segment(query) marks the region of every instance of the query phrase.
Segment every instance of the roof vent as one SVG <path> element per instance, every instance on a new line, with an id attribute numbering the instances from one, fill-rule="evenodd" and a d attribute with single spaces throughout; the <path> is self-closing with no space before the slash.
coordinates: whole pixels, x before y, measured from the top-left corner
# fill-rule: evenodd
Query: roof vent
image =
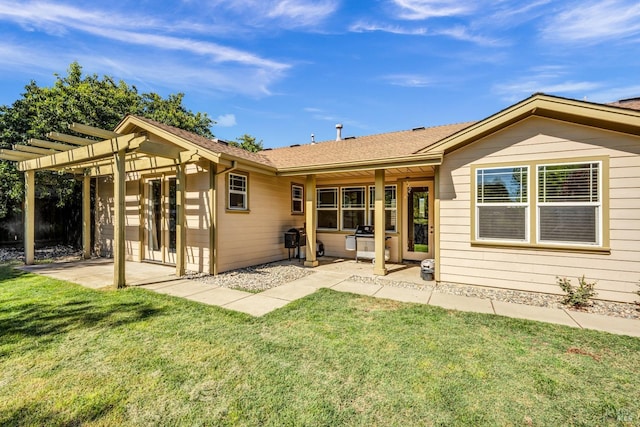
<path id="1" fill-rule="evenodd" d="M 412 128 L 412 132 L 413 131 L 425 130 L 425 127 L 424 126 L 420 127 Z"/>
<path id="2" fill-rule="evenodd" d="M 298 147 L 301 145 L 299 144 L 292 144 L 294 145 L 290 145 L 290 147 Z"/>
<path id="3" fill-rule="evenodd" d="M 311 144 L 314 145 L 315 143 L 315 136 L 312 132 L 311 137 Z"/>
<path id="4" fill-rule="evenodd" d="M 345 137 L 344 140 L 348 140 L 355 139 L 357 138 L 354 136 L 348 136 L 350 137 Z"/>
<path id="5" fill-rule="evenodd" d="M 341 123 L 335 125 L 337 134 L 336 137 L 336 141 L 338 141 L 342 140 L 342 136 L 341 133 L 343 126 L 344 125 L 340 124 Z"/>

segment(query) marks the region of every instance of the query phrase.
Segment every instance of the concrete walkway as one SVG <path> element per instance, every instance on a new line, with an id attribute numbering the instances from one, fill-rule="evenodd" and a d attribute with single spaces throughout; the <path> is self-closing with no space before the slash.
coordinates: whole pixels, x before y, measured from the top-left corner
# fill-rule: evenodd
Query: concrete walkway
<path id="1" fill-rule="evenodd" d="M 344 261 L 337 263 L 328 263 L 315 268 L 313 274 L 257 294 L 210 285 L 194 280 L 176 278 L 174 268 L 155 264 L 126 262 L 127 282 L 129 286 L 136 286 L 154 291 L 257 316 L 262 316 L 291 302 L 311 294 L 320 288 L 412 303 L 427 304 L 448 309 L 485 313 L 565 325 L 573 327 L 599 330 L 617 334 L 640 337 L 640 320 L 627 319 L 560 309 L 539 307 L 442 293 L 437 291 L 384 286 L 384 280 L 402 281 L 424 284 L 420 278 L 418 266 L 388 265 L 390 275 L 378 279 L 376 284 L 365 283 L 349 280 L 351 276 L 373 277 L 371 264 Z M 97 259 L 81 262 L 21 266 L 23 270 L 77 283 L 96 290 L 111 285 L 113 276 L 113 262 L 107 259 Z"/>

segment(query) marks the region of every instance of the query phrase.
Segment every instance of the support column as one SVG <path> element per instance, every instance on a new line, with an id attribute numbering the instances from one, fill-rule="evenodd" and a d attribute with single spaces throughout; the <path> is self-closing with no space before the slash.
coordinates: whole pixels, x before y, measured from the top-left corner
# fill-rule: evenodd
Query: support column
<path id="1" fill-rule="evenodd" d="M 24 242 L 25 264 L 29 265 L 34 263 L 35 220 L 35 170 L 27 170 L 24 175 L 25 177 L 25 192 L 24 215 Z"/>
<path id="2" fill-rule="evenodd" d="M 305 185 L 305 209 L 306 231 L 306 259 L 304 265 L 307 267 L 316 267 L 320 263 L 317 261 L 316 250 L 316 175 L 307 175 Z"/>
<path id="3" fill-rule="evenodd" d="M 185 206 L 186 177 L 185 168 L 185 164 L 182 163 L 177 166 L 176 183 L 176 276 L 180 277 L 184 276 L 186 268 L 186 252 L 185 245 L 186 241 Z"/>
<path id="4" fill-rule="evenodd" d="M 125 271 L 125 178 L 126 174 L 125 165 L 125 149 L 114 154 L 114 241 L 113 245 L 114 267 L 114 288 L 122 288 L 126 286 Z"/>
<path id="5" fill-rule="evenodd" d="M 385 217 L 385 169 L 379 169 L 375 171 L 375 196 L 374 207 L 375 211 L 374 220 L 375 258 L 374 271 L 374 275 L 387 275 L 387 270 L 385 264 L 386 230 Z"/>
<path id="6" fill-rule="evenodd" d="M 217 239 L 217 164 L 210 161 L 209 166 L 209 202 L 209 274 L 214 275 L 218 275 L 217 256 L 217 246 L 218 248 Z"/>
<path id="7" fill-rule="evenodd" d="M 435 165 L 434 170 L 434 210 L 433 215 L 430 211 L 429 214 L 434 220 L 433 224 L 428 224 L 433 228 L 434 232 L 430 237 L 433 237 L 428 244 L 433 245 L 433 250 L 435 266 L 435 272 L 434 277 L 436 282 L 440 282 L 440 275 L 441 271 L 440 264 L 440 175 L 440 167 Z"/>
<path id="8" fill-rule="evenodd" d="M 83 176 L 82 199 L 82 237 L 83 259 L 91 259 L 91 224 L 90 205 L 91 207 L 90 198 L 90 187 L 91 177 L 88 175 Z"/>

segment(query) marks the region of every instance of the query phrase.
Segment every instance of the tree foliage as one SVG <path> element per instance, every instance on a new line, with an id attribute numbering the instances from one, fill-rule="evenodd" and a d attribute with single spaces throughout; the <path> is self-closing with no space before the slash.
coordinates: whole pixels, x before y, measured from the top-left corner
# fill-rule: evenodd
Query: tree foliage
<path id="1" fill-rule="evenodd" d="M 214 137 L 210 129 L 214 122 L 206 113 L 193 113 L 182 104 L 184 93 L 172 94 L 165 98 L 155 93 L 139 93 L 136 87 L 108 76 L 83 75 L 81 65 L 75 62 L 70 65 L 66 76 L 56 75 L 55 83 L 50 87 L 41 87 L 33 80 L 26 86 L 22 97 L 9 106 L 0 106 L 0 148 L 9 148 L 13 144 L 24 144 L 31 138 L 45 139 L 47 132 L 69 133 L 68 124 L 75 122 L 106 129 L 114 129 L 127 114 L 135 114 L 190 131 L 209 138 Z M 62 173 L 38 172 L 36 179 L 36 198 L 55 198 L 58 206 L 63 206 L 79 196 L 79 183 Z M 0 161 L 0 219 L 10 212 L 19 210 L 24 193 L 22 176 L 11 162 Z"/>
<path id="2" fill-rule="evenodd" d="M 242 148 L 248 151 L 253 152 L 258 152 L 263 150 L 263 140 L 257 141 L 256 142 L 256 138 L 248 134 L 245 134 L 240 137 L 236 138 L 236 141 L 231 141 L 230 145 Z"/>

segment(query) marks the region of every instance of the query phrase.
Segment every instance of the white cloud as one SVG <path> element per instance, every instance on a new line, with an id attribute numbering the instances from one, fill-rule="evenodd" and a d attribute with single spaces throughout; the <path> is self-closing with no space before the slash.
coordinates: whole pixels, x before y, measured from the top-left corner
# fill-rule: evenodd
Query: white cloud
<path id="1" fill-rule="evenodd" d="M 418 28 L 412 29 L 406 28 L 396 25 L 376 24 L 372 23 L 360 22 L 356 22 L 349 27 L 349 31 L 358 33 L 367 32 L 383 32 L 401 35 L 427 35 L 427 28 Z"/>
<path id="2" fill-rule="evenodd" d="M 426 76 L 414 74 L 396 74 L 392 75 L 384 76 L 383 79 L 393 85 L 397 86 L 418 88 L 419 87 L 428 87 L 433 85 L 434 83 L 432 79 Z"/>
<path id="3" fill-rule="evenodd" d="M 512 102 L 519 100 L 538 92 L 568 96 L 581 99 L 588 95 L 595 90 L 603 87 L 603 83 L 592 81 L 583 81 L 571 79 L 568 72 L 562 67 L 556 66 L 544 66 L 533 69 L 531 75 L 509 82 L 506 82 L 494 85 L 493 90 L 503 99 L 507 101 Z"/>
<path id="4" fill-rule="evenodd" d="M 400 9 L 397 16 L 401 19 L 414 20 L 422 20 L 437 17 L 444 17 L 464 15 L 469 14 L 475 10 L 477 2 L 458 0 L 393 0 L 393 3 Z"/>
<path id="5" fill-rule="evenodd" d="M 220 127 L 231 127 L 236 126 L 237 122 L 236 123 L 236 118 L 234 114 L 226 114 L 218 116 L 215 120 L 216 124 L 216 125 Z"/>
<path id="6" fill-rule="evenodd" d="M 625 0 L 599 0 L 588 2 L 580 2 L 567 5 L 565 9 L 553 17 L 542 30 L 545 37 L 555 41 L 591 43 L 602 43 L 614 38 L 624 38 L 640 34 L 640 4 L 635 0 L 631 1 Z"/>
<path id="7" fill-rule="evenodd" d="M 270 18 L 285 19 L 291 27 L 309 26 L 313 26 L 317 25 L 327 17 L 334 13 L 337 8 L 337 1 L 321 1 L 295 0 L 281 0 L 273 2 L 266 2 L 271 7 L 266 16 Z"/>

